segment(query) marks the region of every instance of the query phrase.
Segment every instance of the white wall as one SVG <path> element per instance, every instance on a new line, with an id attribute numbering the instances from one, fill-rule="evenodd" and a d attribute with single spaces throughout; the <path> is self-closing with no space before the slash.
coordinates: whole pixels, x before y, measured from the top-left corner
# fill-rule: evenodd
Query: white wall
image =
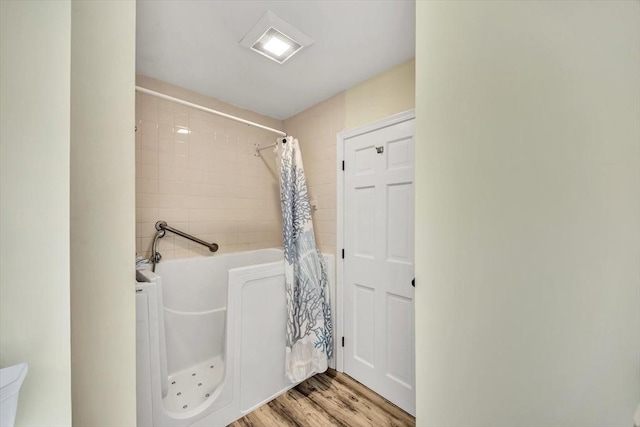
<path id="1" fill-rule="evenodd" d="M 640 2 L 567 2 L 417 2 L 417 96 L 417 195 L 416 278 L 418 426 L 629 426 L 640 397 Z"/>
<path id="2" fill-rule="evenodd" d="M 73 0 L 72 7 L 71 79 L 71 291 L 73 424 L 80 426 L 134 426 L 136 421 L 135 380 L 135 192 L 135 124 L 135 54 L 135 1 L 81 1 Z"/>
<path id="3" fill-rule="evenodd" d="M 71 11 L 70 1 L 0 1 L 0 279 L 0 366 L 4 367 L 25 361 L 29 363 L 29 371 L 20 394 L 17 422 L 19 426 L 70 425 L 71 419 L 69 285 L 69 118 Z"/>

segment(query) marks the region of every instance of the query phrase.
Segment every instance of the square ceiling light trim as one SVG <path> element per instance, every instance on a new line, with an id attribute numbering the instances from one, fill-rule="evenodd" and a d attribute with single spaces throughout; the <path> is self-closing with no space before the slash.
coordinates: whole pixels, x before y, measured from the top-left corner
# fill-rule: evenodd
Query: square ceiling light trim
<path id="1" fill-rule="evenodd" d="M 268 11 L 240 42 L 241 45 L 250 49 L 280 64 L 282 64 L 305 47 L 314 43 L 314 40 L 307 36 L 299 30 L 276 15 Z"/>

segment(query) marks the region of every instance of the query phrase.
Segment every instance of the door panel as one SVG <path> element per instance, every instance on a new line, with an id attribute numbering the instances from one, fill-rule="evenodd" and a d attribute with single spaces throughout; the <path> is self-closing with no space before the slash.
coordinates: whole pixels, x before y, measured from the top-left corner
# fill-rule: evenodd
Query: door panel
<path id="1" fill-rule="evenodd" d="M 414 289 L 411 285 L 414 273 L 414 119 L 403 122 L 345 140 L 344 213 L 344 322 L 345 340 L 344 365 L 346 373 L 410 413 L 415 415 L 414 305 L 413 301 Z"/>
<path id="2" fill-rule="evenodd" d="M 414 337 L 411 333 L 413 320 L 413 301 L 409 298 L 387 293 L 387 339 L 388 343 L 387 350 L 387 370 L 386 375 L 402 383 L 406 388 L 411 388 L 412 380 L 411 357 L 412 345 Z"/>
<path id="3" fill-rule="evenodd" d="M 356 216 L 354 249 L 358 256 L 362 257 L 373 258 L 375 253 L 373 253 L 375 234 L 374 232 L 375 218 L 374 214 L 375 210 L 375 187 L 355 188 L 355 202 Z"/>
<path id="4" fill-rule="evenodd" d="M 413 136 L 393 141 L 388 142 L 387 169 L 388 170 L 407 168 L 413 168 L 412 160 L 413 152 L 412 148 Z"/>
<path id="5" fill-rule="evenodd" d="M 354 316 L 355 323 L 354 324 L 355 340 L 353 353 L 355 358 L 369 367 L 373 369 L 374 363 L 375 332 L 374 328 L 375 312 L 375 292 L 372 288 L 357 284 L 355 284 L 354 293 L 355 293 Z"/>
<path id="6" fill-rule="evenodd" d="M 413 187 L 411 183 L 401 183 L 387 186 L 387 250 L 387 261 L 412 263 L 413 255 L 413 245 L 409 235 L 410 222 L 413 220 L 413 215 L 410 211 L 413 203 Z"/>

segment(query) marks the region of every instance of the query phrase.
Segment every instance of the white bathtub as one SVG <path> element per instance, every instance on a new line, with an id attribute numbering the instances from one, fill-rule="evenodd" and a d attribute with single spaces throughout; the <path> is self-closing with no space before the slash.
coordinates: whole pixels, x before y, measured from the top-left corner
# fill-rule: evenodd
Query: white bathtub
<path id="1" fill-rule="evenodd" d="M 137 321 L 137 374 L 138 426 L 172 427 L 201 426 L 225 426 L 292 387 L 284 378 L 285 340 L 285 307 L 283 253 L 279 248 L 256 251 L 164 261 L 157 265 L 156 274 L 144 271 L 148 283 L 138 282 L 136 287 Z M 334 256 L 325 255 L 331 281 L 334 276 Z"/>

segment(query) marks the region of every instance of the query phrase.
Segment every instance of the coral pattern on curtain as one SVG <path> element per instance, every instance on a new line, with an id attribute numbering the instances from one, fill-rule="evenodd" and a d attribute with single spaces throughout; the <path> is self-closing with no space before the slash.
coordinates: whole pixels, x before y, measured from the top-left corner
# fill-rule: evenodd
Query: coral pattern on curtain
<path id="1" fill-rule="evenodd" d="M 283 243 L 284 249 L 286 302 L 288 314 L 286 329 L 286 358 L 285 372 L 288 379 L 293 383 L 301 381 L 316 373 L 325 371 L 333 354 L 333 341 L 327 272 L 324 260 L 316 246 L 311 215 L 311 209 L 299 146 L 297 138 L 287 137 L 286 143 L 280 144 L 280 187 L 283 224 Z"/>

